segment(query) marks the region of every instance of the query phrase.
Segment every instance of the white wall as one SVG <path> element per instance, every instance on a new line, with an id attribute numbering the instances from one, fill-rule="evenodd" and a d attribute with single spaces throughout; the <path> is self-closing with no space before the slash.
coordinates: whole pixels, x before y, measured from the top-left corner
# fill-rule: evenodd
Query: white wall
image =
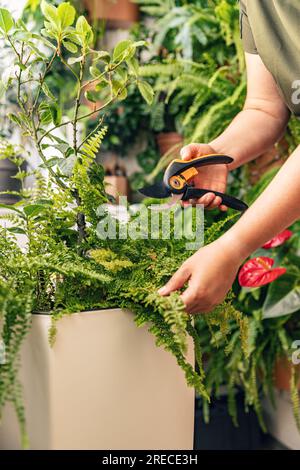
<path id="1" fill-rule="evenodd" d="M 19 16 L 23 9 L 27 1 L 28 0 L 0 0 L 0 7 L 4 7 L 9 8 L 9 10 L 13 13 L 16 18 Z"/>

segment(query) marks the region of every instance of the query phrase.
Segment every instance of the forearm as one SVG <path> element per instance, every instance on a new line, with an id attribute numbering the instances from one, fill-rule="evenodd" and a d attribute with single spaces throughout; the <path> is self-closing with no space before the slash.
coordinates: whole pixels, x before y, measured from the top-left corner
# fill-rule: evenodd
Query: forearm
<path id="1" fill-rule="evenodd" d="M 225 131 L 217 138 L 208 144 L 218 153 L 223 153 L 232 156 L 234 160 L 233 164 L 229 166 L 230 170 L 238 167 L 262 154 L 281 138 L 285 130 L 289 116 L 287 110 L 283 108 L 280 116 L 273 115 L 271 111 L 260 109 L 256 109 L 246 102 L 244 110 L 240 112 Z"/>
<path id="2" fill-rule="evenodd" d="M 235 160 L 230 169 L 238 167 L 262 154 L 278 141 L 283 134 L 289 118 L 289 112 L 278 90 L 275 80 L 262 61 L 258 54 L 246 54 L 247 74 L 247 96 L 243 111 L 239 113 L 227 129 L 217 138 L 210 143 L 216 152 L 231 155 Z"/>
<path id="3" fill-rule="evenodd" d="M 300 218 L 300 145 L 284 165 L 264 192 L 258 198 L 233 227 L 224 235 L 220 239 L 224 246 L 231 247 L 234 256 L 238 258 L 240 262 L 247 258 L 253 251 L 257 249 L 274 236 L 289 226 L 295 221 Z"/>

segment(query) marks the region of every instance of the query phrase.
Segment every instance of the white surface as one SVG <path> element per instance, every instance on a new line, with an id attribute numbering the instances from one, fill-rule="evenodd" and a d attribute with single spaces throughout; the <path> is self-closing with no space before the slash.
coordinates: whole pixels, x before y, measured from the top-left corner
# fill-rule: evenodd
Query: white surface
<path id="1" fill-rule="evenodd" d="M 193 449 L 194 409 L 194 391 L 187 387 L 183 373 L 170 353 L 156 347 L 153 336 L 148 333 L 147 328 L 136 328 L 131 312 L 116 309 L 69 315 L 59 321 L 57 339 L 52 350 L 48 343 L 48 331 L 51 317 L 44 315 L 34 315 L 32 329 L 23 348 L 22 361 L 22 379 L 24 386 L 28 431 L 32 449 Z M 14 414 L 7 407 L 0 433 L 0 448 L 5 449 L 19 448 L 19 432 Z M 189 359 L 193 362 L 193 347 L 189 346 Z"/>
<path id="2" fill-rule="evenodd" d="M 300 434 L 296 426 L 294 417 L 293 415 L 289 392 L 283 391 L 275 391 L 276 403 L 276 409 L 274 409 L 269 401 L 265 399 L 264 407 L 266 422 L 269 433 L 277 440 L 290 449 L 295 450 L 300 450 Z"/>

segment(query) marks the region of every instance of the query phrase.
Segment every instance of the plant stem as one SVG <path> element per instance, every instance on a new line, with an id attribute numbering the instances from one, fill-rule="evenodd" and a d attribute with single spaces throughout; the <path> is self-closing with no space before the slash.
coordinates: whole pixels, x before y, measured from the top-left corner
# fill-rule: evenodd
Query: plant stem
<path id="1" fill-rule="evenodd" d="M 86 230 L 86 219 L 84 213 L 83 213 L 79 211 L 77 214 L 76 218 L 76 222 L 78 230 L 78 245 L 80 246 L 82 242 L 86 239 L 87 235 Z M 78 193 L 77 188 L 74 192 L 74 196 L 76 201 L 77 206 L 80 207 L 81 203 L 81 199 Z"/>
<path id="2" fill-rule="evenodd" d="M 113 99 L 111 99 L 109 100 L 100 107 L 97 109 L 89 113 L 84 115 L 77 118 L 77 122 L 87 118 L 94 114 L 99 112 L 110 104 L 115 101 L 116 97 Z M 59 128 L 73 123 L 73 121 L 71 120 L 65 122 L 53 127 L 47 131 L 40 137 L 39 142 L 39 143 L 54 130 Z"/>
<path id="3" fill-rule="evenodd" d="M 84 56 L 82 60 L 80 63 L 80 70 L 78 84 L 78 88 L 75 105 L 73 123 L 72 121 L 73 129 L 73 144 L 75 155 L 77 155 L 77 128 L 78 114 L 80 106 L 80 102 L 82 86 L 83 79 L 84 73 L 85 58 Z"/>
<path id="4" fill-rule="evenodd" d="M 32 109 L 32 111 L 33 113 L 36 108 L 40 95 L 40 94 L 42 90 L 43 84 L 48 73 L 51 68 L 54 61 L 57 55 L 58 51 L 57 49 L 56 49 L 51 59 L 46 67 L 44 74 L 41 76 L 40 80 L 40 84 Z"/>
<path id="5" fill-rule="evenodd" d="M 34 142 L 39 155 L 45 165 L 47 165 L 47 160 L 44 154 L 43 153 L 40 143 L 38 139 L 36 126 L 35 125 L 34 119 L 32 116 L 32 123 L 33 127 L 32 138 Z M 67 189 L 67 187 L 51 167 L 47 166 L 48 171 L 55 180 L 60 187 L 64 189 Z"/>
<path id="6" fill-rule="evenodd" d="M 78 145 L 77 151 L 79 151 L 83 145 L 87 142 L 92 135 L 96 133 L 101 126 L 103 122 L 104 118 L 103 116 L 102 118 L 97 125 L 83 140 L 79 146 Z"/>

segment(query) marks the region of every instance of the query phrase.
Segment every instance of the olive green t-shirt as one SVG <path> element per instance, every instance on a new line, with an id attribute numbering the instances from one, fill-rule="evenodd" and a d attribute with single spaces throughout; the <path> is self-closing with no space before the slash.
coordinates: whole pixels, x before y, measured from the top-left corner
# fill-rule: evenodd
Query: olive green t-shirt
<path id="1" fill-rule="evenodd" d="M 241 36 L 245 51 L 254 54 L 259 54 L 266 67 L 272 74 L 287 106 L 295 115 L 300 116 L 300 0 L 240 0 L 240 22 Z"/>

